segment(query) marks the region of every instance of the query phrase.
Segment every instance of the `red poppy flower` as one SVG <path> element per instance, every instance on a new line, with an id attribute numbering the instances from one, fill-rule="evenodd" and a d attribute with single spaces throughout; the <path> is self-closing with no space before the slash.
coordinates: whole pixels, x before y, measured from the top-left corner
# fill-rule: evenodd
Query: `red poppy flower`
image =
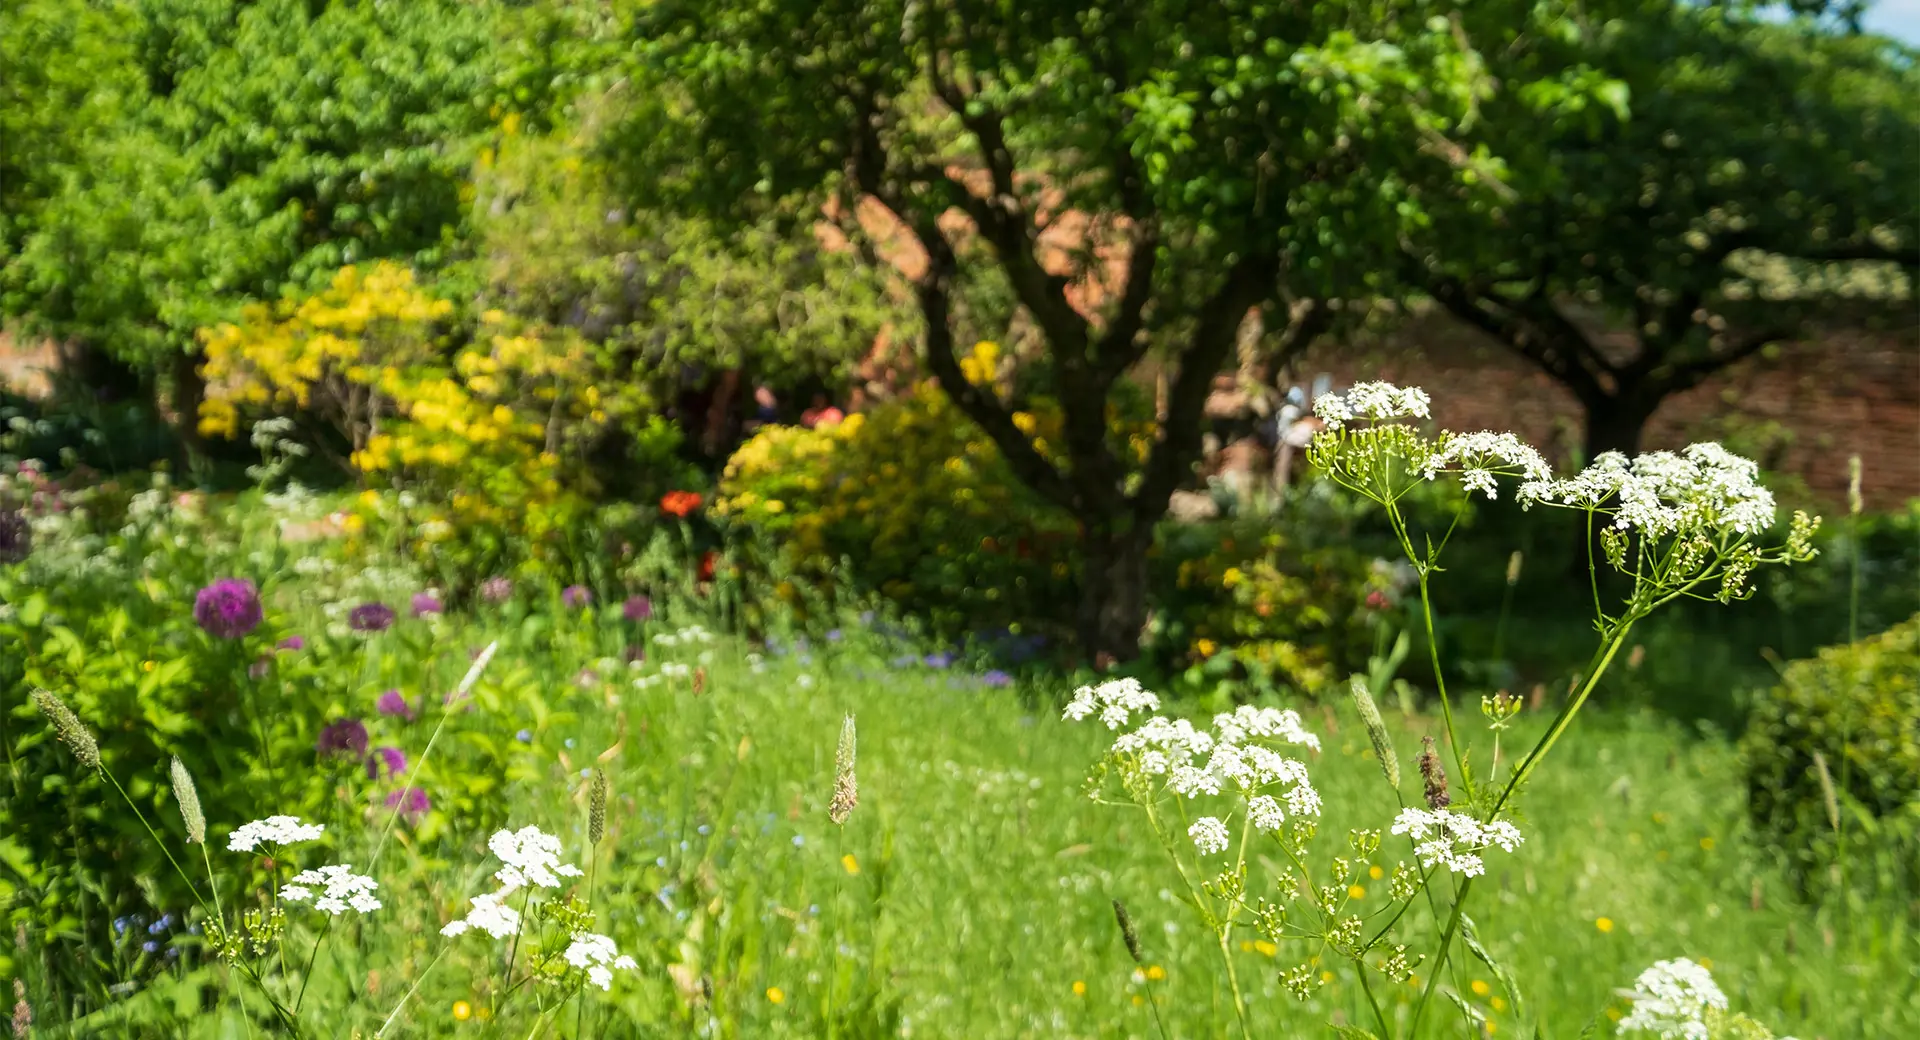
<path id="1" fill-rule="evenodd" d="M 696 492 L 676 490 L 665 493 L 660 502 L 660 507 L 664 513 L 683 519 L 701 507 L 704 497 Z"/>
<path id="2" fill-rule="evenodd" d="M 710 550 L 702 554 L 699 566 L 698 575 L 700 581 L 711 581 L 714 574 L 716 562 L 716 554 Z"/>

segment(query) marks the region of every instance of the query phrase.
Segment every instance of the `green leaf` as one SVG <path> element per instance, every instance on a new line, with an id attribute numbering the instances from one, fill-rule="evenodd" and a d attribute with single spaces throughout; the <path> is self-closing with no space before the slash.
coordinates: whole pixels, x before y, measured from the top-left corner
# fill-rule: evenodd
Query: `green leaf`
<path id="1" fill-rule="evenodd" d="M 1512 1004 L 1515 1017 L 1524 1020 L 1524 1003 L 1517 985 L 1510 972 L 1489 953 L 1478 938 L 1476 926 L 1471 917 L 1463 913 L 1461 921 L 1461 933 L 1463 941 L 1473 955 L 1489 968 Z"/>

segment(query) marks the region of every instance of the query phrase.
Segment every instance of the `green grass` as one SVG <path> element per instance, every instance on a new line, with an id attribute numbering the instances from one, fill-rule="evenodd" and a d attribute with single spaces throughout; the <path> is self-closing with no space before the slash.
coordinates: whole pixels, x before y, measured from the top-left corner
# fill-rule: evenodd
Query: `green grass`
<path id="1" fill-rule="evenodd" d="M 375 871 L 387 909 L 335 932 L 318 959 L 303 1014 L 310 1036 L 370 1035 L 444 945 L 437 930 L 491 883 L 485 840 L 492 827 L 536 825 L 564 836 L 572 861 L 587 865 L 585 770 L 607 748 L 616 799 L 594 869 L 595 924 L 641 962 L 605 996 L 593 989 L 579 1034 L 573 1006 L 537 1024 L 547 1036 L 1125 1037 L 1158 1035 L 1147 1001 L 1156 1000 L 1172 1037 L 1229 1036 L 1233 1018 L 1207 932 L 1174 893 L 1180 884 L 1134 813 L 1089 802 L 1080 783 L 1107 743 L 1105 729 L 1058 720 L 1065 688 L 956 688 L 945 673 L 887 668 L 887 647 L 852 639 L 804 666 L 787 656 L 751 668 L 738 644 L 714 642 L 702 693 L 685 677 L 637 689 L 630 680 L 700 649 L 654 645 L 642 669 L 605 667 L 624 642 L 618 621 L 538 616 L 511 628 L 444 619 L 427 659 L 408 662 L 450 688 L 470 646 L 503 639 L 471 710 L 453 713 L 419 782 L 446 806 L 416 831 L 403 825 Z M 1471 911 L 1490 952 L 1510 969 L 1549 1037 L 1571 1036 L 1626 1004 L 1615 994 L 1652 961 L 1683 955 L 1707 961 L 1733 1003 L 1785 1035 L 1837 1038 L 1920 1034 L 1920 990 L 1909 906 L 1870 904 L 1845 917 L 1794 903 L 1765 855 L 1748 845 L 1736 762 L 1728 746 L 1643 715 L 1591 713 L 1557 749 L 1523 800 L 1525 843 L 1514 855 L 1491 853 Z M 472 933 L 453 943 L 387 1036 L 529 1036 L 537 1021 L 523 997 L 494 1018 L 506 945 Z M 1303 710 L 1326 750 L 1309 764 L 1327 805 L 1320 843 L 1339 843 L 1347 826 L 1387 827 L 1395 808 L 1357 720 L 1345 706 Z M 220 970 L 128 972 L 147 980 L 70 1035 L 247 1037 L 231 1003 L 204 1009 L 201 990 Z M 1306 955 L 1283 948 L 1275 959 L 1254 948 L 1238 952 L 1258 1036 L 1332 1036 L 1328 1023 L 1366 1023 L 1365 1000 L 1344 963 L 1310 1002 L 1284 992 L 1276 973 Z M 386 817 L 363 811 L 371 786 L 340 785 L 326 844 L 298 848 L 297 863 L 366 862 Z M 827 821 L 835 737 L 846 712 L 858 717 L 860 804 L 843 832 Z M 1114 925 L 1111 899 L 1131 907 L 1157 981 L 1142 983 Z M 1495 976 L 1469 961 L 1455 978 L 1504 1036 L 1515 1021 L 1470 985 Z M 1387 714 L 1408 763 L 1433 721 Z M 1467 1035 L 1458 1012 L 1430 1008 L 1423 1036 Z M 223 836 L 238 820 L 212 820 L 215 870 L 240 867 Z M 533 740 L 501 769 L 497 746 L 525 728 Z M 1416 992 L 1385 997 L 1389 1017 L 1409 1015 Z M 431 719 L 402 732 L 410 756 L 423 746 Z M 62 1015 L 42 1006 L 38 1020 L 57 1036 Z M 304 956 L 311 937 L 302 917 L 292 955 Z M 259 897 L 228 884 L 227 908 Z M 383 682 L 371 665 L 361 681 L 369 699 Z M 1390 841 L 1377 860 L 1391 870 L 1396 848 Z"/>

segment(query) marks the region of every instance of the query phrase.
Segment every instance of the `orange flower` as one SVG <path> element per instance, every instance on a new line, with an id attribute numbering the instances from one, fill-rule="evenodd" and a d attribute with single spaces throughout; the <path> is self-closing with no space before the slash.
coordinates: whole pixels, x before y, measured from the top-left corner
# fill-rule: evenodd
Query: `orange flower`
<path id="1" fill-rule="evenodd" d="M 698 573 L 700 582 L 711 581 L 714 575 L 717 558 L 715 552 L 709 551 L 703 554 L 700 560 Z"/>
<path id="2" fill-rule="evenodd" d="M 660 507 L 664 513 L 683 519 L 698 509 L 704 502 L 703 496 L 696 492 L 674 490 L 665 494 L 660 501 Z"/>

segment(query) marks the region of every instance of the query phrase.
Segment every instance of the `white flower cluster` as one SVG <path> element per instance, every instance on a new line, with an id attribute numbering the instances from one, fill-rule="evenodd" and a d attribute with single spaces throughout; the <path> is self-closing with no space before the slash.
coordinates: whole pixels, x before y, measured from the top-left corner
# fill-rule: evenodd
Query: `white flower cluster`
<path id="1" fill-rule="evenodd" d="M 1405 417 L 1429 418 L 1430 414 L 1430 399 L 1424 390 L 1416 387 L 1401 388 L 1386 382 L 1368 382 L 1354 385 L 1343 395 L 1329 393 L 1320 395 L 1314 402 L 1314 412 L 1330 429 L 1339 430 L 1347 423 L 1359 419 L 1381 421 Z"/>
<path id="2" fill-rule="evenodd" d="M 1400 811 L 1392 828 L 1392 834 L 1408 834 L 1417 842 L 1415 850 L 1425 868 L 1443 864 L 1450 871 L 1470 877 L 1485 874 L 1484 862 L 1478 853 L 1493 845 L 1511 853 L 1524 839 L 1516 827 L 1507 821 L 1483 823 L 1471 816 L 1443 809 L 1433 810 L 1406 808 Z"/>
<path id="3" fill-rule="evenodd" d="M 1227 825 L 1218 818 L 1209 816 L 1199 818 L 1190 826 L 1188 832 L 1201 855 L 1213 855 L 1223 852 L 1229 847 L 1231 839 Z"/>
<path id="4" fill-rule="evenodd" d="M 1245 798 L 1249 822 L 1261 832 L 1277 831 L 1289 816 L 1319 816 L 1322 802 L 1303 762 L 1287 757 L 1263 742 L 1283 743 L 1320 750 L 1320 739 L 1306 729 L 1296 711 L 1246 705 L 1214 717 L 1212 733 L 1195 727 L 1190 721 L 1151 714 L 1134 729 L 1117 736 L 1111 751 L 1141 777 L 1165 777 L 1166 790 L 1189 799 L 1230 790 Z M 1155 711 L 1159 699 L 1133 679 L 1117 679 L 1095 687 L 1080 687 L 1063 715 L 1070 721 L 1097 716 L 1113 730 L 1128 724 L 1134 711 Z M 1228 845 L 1226 824 L 1215 817 L 1201 817 L 1188 830 L 1201 854 L 1212 855 Z"/>
<path id="5" fill-rule="evenodd" d="M 494 876 L 501 884 L 501 889 L 474 897 L 471 901 L 472 909 L 466 918 L 450 922 L 441 930 L 444 936 L 457 936 L 471 929 L 479 929 L 498 939 L 514 934 L 520 926 L 520 914 L 505 903 L 507 896 L 529 884 L 545 888 L 559 888 L 561 876 L 576 877 L 582 875 L 578 867 L 559 862 L 560 840 L 531 825 L 518 831 L 499 830 L 489 840 L 489 850 L 505 864 Z"/>
<path id="6" fill-rule="evenodd" d="M 1725 1011 L 1728 1006 L 1727 999 L 1705 967 L 1687 958 L 1658 961 L 1636 978 L 1632 1011 L 1618 1023 L 1621 1033 L 1644 1031 L 1654 1033 L 1666 1040 L 1708 1040 L 1709 1030 L 1706 1019 L 1710 1010 Z"/>
<path id="7" fill-rule="evenodd" d="M 1541 503 L 1578 508 L 1611 508 L 1614 527 L 1656 537 L 1683 531 L 1728 530 L 1746 536 L 1769 529 L 1775 517 L 1774 495 L 1758 482 L 1759 464 L 1730 452 L 1715 442 L 1693 444 L 1681 452 L 1646 452 L 1631 460 L 1616 452 L 1602 453 L 1588 468 L 1569 480 L 1535 480 L 1522 485 L 1520 496 L 1523 504 Z"/>
<path id="8" fill-rule="evenodd" d="M 711 632 L 700 625 L 694 624 L 670 633 L 663 633 L 653 637 L 653 642 L 656 646 L 673 647 L 684 644 L 691 645 L 711 643 L 715 638 Z"/>
<path id="9" fill-rule="evenodd" d="M 304 825 L 299 817 L 277 815 L 243 825 L 232 832 L 228 845 L 229 851 L 253 851 L 262 844 L 280 846 L 319 839 L 325 829 L 323 824 Z"/>
<path id="10" fill-rule="evenodd" d="M 294 902 L 304 902 L 313 897 L 312 885 L 322 887 L 321 895 L 313 904 L 316 909 L 337 916 L 349 909 L 362 913 L 369 913 L 382 907 L 380 900 L 373 894 L 379 885 L 371 877 L 354 874 L 349 864 L 323 866 L 298 873 L 280 891 L 281 898 Z"/>
<path id="11" fill-rule="evenodd" d="M 1063 713 L 1063 719 L 1075 721 L 1083 720 L 1097 711 L 1101 720 L 1111 729 L 1118 729 L 1129 723 L 1132 711 L 1150 712 L 1158 710 L 1159 701 L 1156 695 L 1144 689 L 1138 681 L 1132 678 L 1119 678 L 1102 683 L 1097 687 L 1083 686 L 1078 689 Z"/>
<path id="12" fill-rule="evenodd" d="M 1539 451 L 1513 434 L 1484 431 L 1470 434 L 1446 434 L 1438 448 L 1426 459 L 1424 477 L 1430 481 L 1442 472 L 1460 471 L 1464 488 L 1469 492 L 1480 491 L 1490 499 L 1499 497 L 1495 475 L 1512 475 L 1530 483 L 1546 482 L 1551 476 L 1550 466 Z"/>
<path id="13" fill-rule="evenodd" d="M 600 987 L 604 991 L 609 990 L 612 979 L 611 969 L 633 970 L 638 966 L 632 957 L 619 954 L 615 942 L 606 936 L 583 931 L 574 933 L 563 957 L 568 964 L 586 972 L 589 982 Z"/>

